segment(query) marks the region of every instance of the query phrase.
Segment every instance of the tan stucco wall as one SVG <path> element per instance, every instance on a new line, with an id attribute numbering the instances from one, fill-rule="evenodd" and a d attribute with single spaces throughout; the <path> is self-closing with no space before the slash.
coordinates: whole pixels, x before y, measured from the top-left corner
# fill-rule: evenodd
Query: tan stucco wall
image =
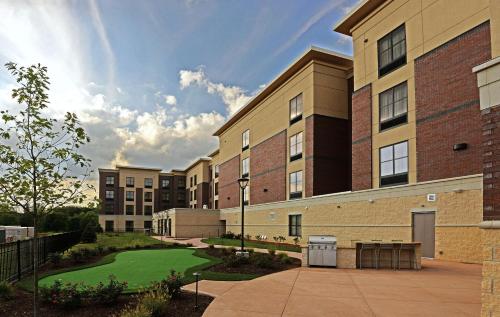
<path id="1" fill-rule="evenodd" d="M 397 240 L 412 241 L 412 212 L 436 211 L 436 234 L 435 257 L 439 259 L 477 263 L 481 262 L 481 254 L 480 250 L 481 236 L 478 226 L 482 218 L 482 179 L 481 175 L 388 188 L 368 190 L 351 193 L 343 193 L 312 197 L 295 201 L 265 204 L 247 207 L 245 214 L 245 232 L 251 235 L 266 235 L 271 242 L 274 236 L 284 235 L 290 243 L 294 237 L 288 237 L 288 214 L 302 214 L 302 233 L 301 244 L 307 243 L 309 235 L 320 234 L 336 235 L 339 246 L 350 247 L 357 241 L 380 239 L 386 241 Z M 226 220 L 226 230 L 238 233 L 241 225 L 239 208 L 221 210 L 221 219 Z M 428 193 L 437 193 L 437 202 L 427 202 Z"/>
<path id="2" fill-rule="evenodd" d="M 134 229 L 144 229 L 144 221 L 152 221 L 152 216 L 126 215 L 99 215 L 99 223 L 103 230 L 105 230 L 105 221 L 110 220 L 114 221 L 114 231 L 124 231 L 126 227 L 125 225 L 126 221 L 134 221 Z"/>
<path id="3" fill-rule="evenodd" d="M 158 219 L 171 219 L 172 223 L 171 233 L 173 237 L 178 238 L 214 237 L 216 237 L 223 233 L 220 220 L 220 213 L 218 210 L 196 209 L 170 209 L 172 210 L 163 211 L 154 215 L 153 225 L 156 230 Z"/>
<path id="4" fill-rule="evenodd" d="M 500 316 L 500 226 L 495 229 L 482 229 L 483 248 L 482 249 L 483 259 L 484 259 L 482 272 L 483 276 L 481 291 L 482 303 L 482 307 L 481 316 L 485 317 L 496 316 Z"/>
<path id="5" fill-rule="evenodd" d="M 379 186 L 379 148 L 409 139 L 409 183 L 415 183 L 417 178 L 416 161 L 415 89 L 414 76 L 414 59 L 426 53 L 487 20 L 492 16 L 494 9 L 490 9 L 490 1 L 495 2 L 495 0 L 479 0 L 475 1 L 463 0 L 395 0 L 388 1 L 355 26 L 352 31 L 354 47 L 354 91 L 370 83 L 372 84 L 372 124 L 372 133 L 373 137 L 372 152 L 373 184 L 375 188 Z M 404 81 L 408 81 L 408 124 L 404 125 L 379 133 L 379 101 L 378 94 Z M 377 40 L 404 23 L 406 31 L 407 64 L 392 72 L 378 79 Z"/>
<path id="6" fill-rule="evenodd" d="M 154 204 L 155 198 L 154 189 L 158 188 L 159 182 L 159 177 L 160 171 L 141 169 L 126 168 L 120 167 L 119 170 L 119 181 L 120 187 L 124 187 L 124 193 L 123 202 L 124 210 L 121 212 L 125 213 L 126 205 L 134 205 L 134 214 L 136 211 L 137 202 L 136 199 L 136 188 L 143 188 L 143 195 L 142 199 L 143 203 L 142 213 L 144 213 L 144 206 L 152 206 L 153 211 L 154 213 Z M 144 188 L 144 178 L 153 178 L 153 186 L 151 189 L 147 188 Z M 126 177 L 134 177 L 134 187 L 126 187 Z M 134 201 L 126 201 L 126 191 L 134 191 Z M 144 202 L 144 192 L 152 192 L 152 202 Z"/>

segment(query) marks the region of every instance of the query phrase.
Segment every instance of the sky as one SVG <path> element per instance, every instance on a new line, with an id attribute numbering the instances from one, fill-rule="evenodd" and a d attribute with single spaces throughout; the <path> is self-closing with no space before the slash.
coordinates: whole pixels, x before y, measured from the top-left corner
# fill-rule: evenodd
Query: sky
<path id="1" fill-rule="evenodd" d="M 48 66 L 48 74 L 51 80 L 49 115 L 61 119 L 66 111 L 75 112 L 92 140 L 81 151 L 92 160 L 93 168 L 110 168 L 118 164 L 161 168 L 165 170 L 184 169 L 198 157 L 206 156 L 218 147 L 218 139 L 212 135 L 225 121 L 312 45 L 352 55 L 352 46 L 350 38 L 334 32 L 331 27 L 355 5 L 356 0 L 145 0 L 111 0 L 45 1 L 1 0 L 0 8 L 0 109 L 19 110 L 9 95 L 16 84 L 3 65 L 10 61 L 26 66 L 38 63 Z"/>

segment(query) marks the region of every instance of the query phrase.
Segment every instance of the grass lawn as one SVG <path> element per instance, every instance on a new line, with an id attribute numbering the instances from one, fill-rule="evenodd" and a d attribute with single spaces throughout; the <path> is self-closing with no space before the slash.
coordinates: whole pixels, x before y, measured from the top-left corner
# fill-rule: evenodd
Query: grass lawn
<path id="1" fill-rule="evenodd" d="M 297 252 L 301 252 L 301 247 L 293 245 L 280 245 L 268 242 L 258 241 L 245 241 L 245 247 L 254 248 L 268 249 L 277 250 Z M 232 239 L 216 238 L 210 238 L 206 239 L 202 239 L 202 242 L 209 244 L 230 246 L 239 247 L 241 244 L 241 240 Z"/>
<path id="2" fill-rule="evenodd" d="M 102 233 L 97 235 L 97 239 L 96 243 L 81 243 L 76 245 L 71 249 L 77 249 L 86 248 L 91 249 L 95 248 L 99 246 L 108 248 L 113 247 L 117 249 L 134 248 L 138 245 L 140 247 L 156 245 L 161 244 L 166 244 L 166 242 L 162 242 L 158 240 L 146 235 L 142 233 Z"/>
<path id="3" fill-rule="evenodd" d="M 60 279 L 64 282 L 83 282 L 88 285 L 95 285 L 102 281 L 104 283 L 108 280 L 108 276 L 112 274 L 116 277 L 118 281 L 128 281 L 128 292 L 136 291 L 144 287 L 149 286 L 151 282 L 160 280 L 168 275 L 171 269 L 175 270 L 182 273 L 186 272 L 189 268 L 202 266 L 204 264 L 209 264 L 212 260 L 192 255 L 196 251 L 192 249 L 178 248 L 180 249 L 146 250 L 129 251 L 118 253 L 115 257 L 114 262 L 102 265 L 46 276 L 40 280 L 40 285 L 50 286 L 56 280 Z"/>

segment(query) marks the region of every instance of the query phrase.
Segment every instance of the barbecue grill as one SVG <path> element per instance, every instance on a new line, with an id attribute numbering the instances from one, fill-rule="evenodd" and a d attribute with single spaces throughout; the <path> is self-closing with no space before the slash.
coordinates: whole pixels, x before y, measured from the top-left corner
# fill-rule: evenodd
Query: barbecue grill
<path id="1" fill-rule="evenodd" d="M 331 266 L 336 267 L 337 240 L 335 236 L 321 235 L 315 236 L 309 236 L 308 251 L 308 265 L 313 266 Z"/>

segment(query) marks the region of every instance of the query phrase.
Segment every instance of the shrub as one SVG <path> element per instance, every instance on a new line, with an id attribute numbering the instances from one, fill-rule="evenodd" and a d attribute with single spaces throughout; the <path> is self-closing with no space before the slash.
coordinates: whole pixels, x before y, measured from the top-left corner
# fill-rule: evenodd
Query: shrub
<path id="1" fill-rule="evenodd" d="M 80 250 L 72 250 L 69 252 L 69 256 L 72 261 L 76 263 L 79 263 L 83 261 L 82 252 L 81 254 Z"/>
<path id="2" fill-rule="evenodd" d="M 251 240 L 252 236 L 248 234 L 246 235 L 245 236 L 246 241 L 247 240 Z"/>
<path id="3" fill-rule="evenodd" d="M 81 241 L 84 243 L 95 243 L 97 240 L 97 225 L 93 222 L 89 222 L 85 227 L 85 228 L 82 233 L 81 237 Z"/>
<path id="4" fill-rule="evenodd" d="M 62 259 L 62 254 L 57 252 L 53 252 L 55 253 L 49 253 L 48 255 L 48 259 L 50 263 L 56 266 L 59 265 Z"/>
<path id="5" fill-rule="evenodd" d="M 276 254 L 276 250 L 272 249 L 269 249 L 268 251 L 269 255 L 274 257 Z"/>
<path id="6" fill-rule="evenodd" d="M 117 248 L 114 246 L 109 246 L 108 249 L 108 251 L 112 253 L 117 251 Z"/>
<path id="7" fill-rule="evenodd" d="M 78 289 L 81 285 L 74 283 L 67 283 L 63 285 L 62 280 L 57 280 L 50 287 L 46 287 L 42 286 L 40 289 L 40 297 L 42 301 L 49 304 L 61 306 L 66 309 L 74 309 L 80 307 L 82 304 L 82 291 Z"/>
<path id="8" fill-rule="evenodd" d="M 166 280 L 167 291 L 170 298 L 175 298 L 179 296 L 181 291 L 182 284 L 182 279 L 181 275 L 174 270 L 171 270 L 169 275 Z"/>
<path id="9" fill-rule="evenodd" d="M 298 237 L 294 237 L 293 240 L 295 245 L 298 245 L 299 241 L 300 243 L 300 238 Z"/>
<path id="10" fill-rule="evenodd" d="M 139 302 L 139 306 L 144 307 L 146 311 L 148 311 L 151 317 L 158 317 L 165 316 L 168 308 L 169 301 L 169 297 L 161 293 L 152 291 L 149 291 L 143 295 Z"/>
<path id="11" fill-rule="evenodd" d="M 282 264 L 290 264 L 294 261 L 285 253 L 279 253 L 278 256 L 279 259 Z"/>
<path id="12" fill-rule="evenodd" d="M 254 249 L 253 248 L 249 248 L 245 250 L 250 254 L 250 255 L 254 253 Z"/>
<path id="13" fill-rule="evenodd" d="M 135 245 L 135 249 L 140 249 L 141 247 L 141 245 L 137 244 Z"/>
<path id="14" fill-rule="evenodd" d="M 260 268 L 268 269 L 272 269 L 275 268 L 275 264 L 272 256 L 268 254 L 259 254 L 257 257 L 257 253 L 254 257 L 254 264 Z"/>
<path id="15" fill-rule="evenodd" d="M 4 299 L 8 300 L 12 298 L 14 294 L 14 289 L 12 285 L 5 281 L 1 282 L 0 283 L 0 299 Z"/>
<path id="16" fill-rule="evenodd" d="M 127 282 L 121 282 L 117 281 L 115 275 L 109 275 L 109 281 L 106 285 L 101 282 L 95 287 L 90 287 L 88 288 L 90 295 L 91 299 L 96 303 L 103 304 L 108 304 L 115 303 L 118 298 L 127 287 Z"/>
<path id="17" fill-rule="evenodd" d="M 147 309 L 147 308 L 141 305 L 135 306 L 137 307 L 130 306 L 126 308 L 120 313 L 119 317 L 151 317 L 151 313 Z"/>
<path id="18" fill-rule="evenodd" d="M 273 240 L 276 242 L 278 242 L 279 238 L 280 237 L 274 236 L 273 235 Z"/>
<path id="19" fill-rule="evenodd" d="M 233 233 L 229 231 L 228 232 L 221 235 L 221 238 L 226 239 L 234 239 L 235 237 L 234 233 Z"/>
<path id="20" fill-rule="evenodd" d="M 286 239 L 285 237 L 280 235 L 279 237 L 278 235 L 278 240 L 282 243 L 287 240 Z"/>
<path id="21" fill-rule="evenodd" d="M 193 244 L 191 243 L 187 243 L 186 246 L 189 247 L 193 247 Z"/>
<path id="22" fill-rule="evenodd" d="M 104 246 L 100 245 L 96 247 L 96 249 L 99 255 L 105 254 L 104 253 L 105 249 Z"/>
<path id="23" fill-rule="evenodd" d="M 212 244 L 211 244 L 207 247 L 210 249 L 215 249 L 215 246 Z"/>
<path id="24" fill-rule="evenodd" d="M 234 236 L 234 239 L 239 240 L 241 240 L 242 235 L 240 234 L 238 234 Z"/>
<path id="25" fill-rule="evenodd" d="M 242 265 L 247 264 L 249 263 L 249 259 L 247 257 L 243 256 L 237 256 L 236 254 L 232 254 L 224 258 L 224 262 L 226 266 L 231 267 L 239 267 Z"/>

